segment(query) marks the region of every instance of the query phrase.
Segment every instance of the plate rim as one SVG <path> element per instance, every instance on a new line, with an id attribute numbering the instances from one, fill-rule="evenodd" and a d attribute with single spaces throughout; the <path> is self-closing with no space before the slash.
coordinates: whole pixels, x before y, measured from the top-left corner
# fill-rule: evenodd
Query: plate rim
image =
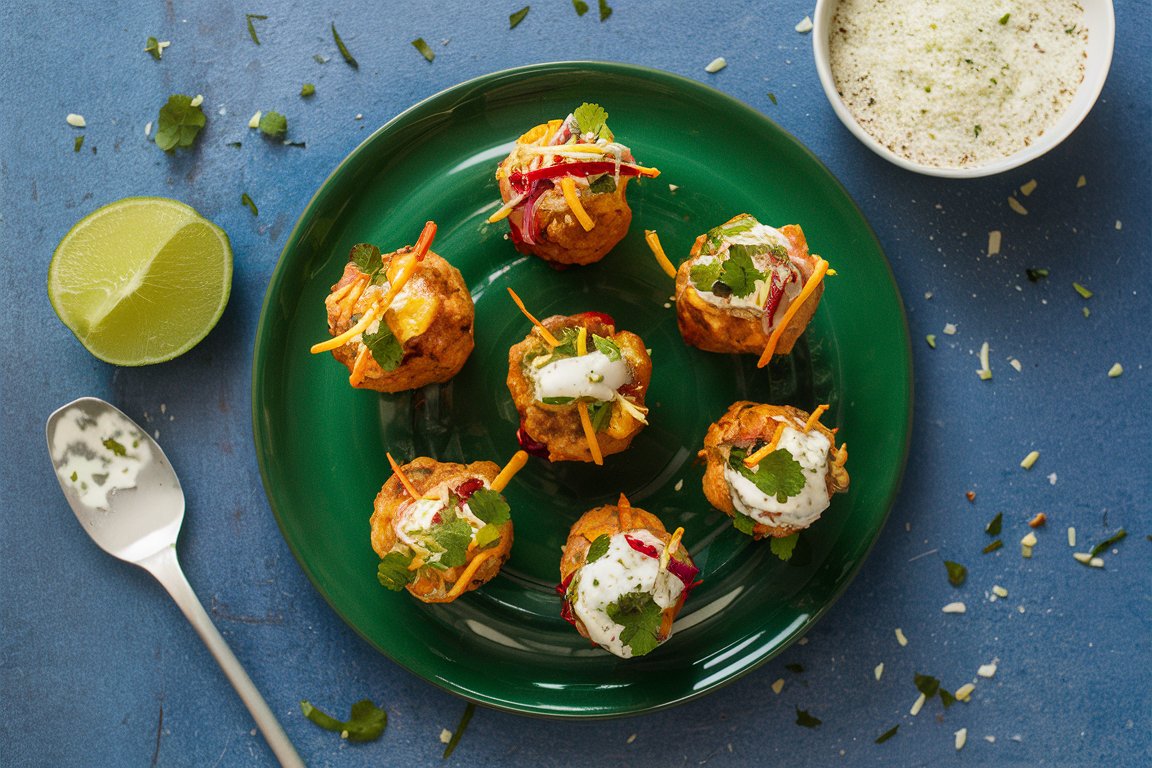
<path id="1" fill-rule="evenodd" d="M 298 217 L 281 250 L 264 293 L 253 342 L 250 402 L 253 444 L 266 502 L 276 521 L 280 535 L 313 588 L 339 619 L 377 652 L 408 673 L 441 690 L 475 704 L 518 715 L 554 720 L 581 721 L 605 720 L 652 713 L 692 701 L 719 690 L 757 670 L 795 643 L 836 604 L 863 567 L 883 532 L 901 490 L 909 456 L 914 425 L 915 381 L 910 331 L 905 304 L 889 260 L 870 222 L 843 184 L 808 146 L 765 114 L 737 98 L 690 77 L 652 67 L 621 62 L 594 60 L 562 60 L 528 64 L 481 74 L 442 89 L 410 105 L 382 124 L 349 151 L 321 181 Z M 257 405 L 264 387 L 261 348 L 265 345 L 273 294 L 278 294 L 287 272 L 286 261 L 290 249 L 294 249 L 327 187 L 380 137 L 403 126 L 410 116 L 437 101 L 502 79 L 535 77 L 568 71 L 604 72 L 652 81 L 670 82 L 676 90 L 689 87 L 772 126 L 785 139 L 823 171 L 859 218 L 879 256 L 896 299 L 902 342 L 898 351 L 905 364 L 907 395 L 904 405 L 905 428 L 900 448 L 899 467 L 882 503 L 884 508 L 873 538 L 822 605 L 795 624 L 782 642 L 751 664 L 705 686 L 655 703 L 611 711 L 547 711 L 537 706 L 478 697 L 451 685 L 443 676 L 426 675 L 395 658 L 349 619 L 324 589 L 290 537 L 286 535 L 281 512 L 273 502 L 268 453 L 261 448 L 270 442 Z"/>

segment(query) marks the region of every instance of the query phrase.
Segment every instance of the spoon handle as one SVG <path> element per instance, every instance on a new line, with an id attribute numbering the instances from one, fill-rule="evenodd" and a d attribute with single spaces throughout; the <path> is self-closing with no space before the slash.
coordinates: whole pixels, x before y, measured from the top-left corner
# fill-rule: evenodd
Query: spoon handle
<path id="1" fill-rule="evenodd" d="M 166 589 L 205 643 L 247 707 L 268 744 L 284 768 L 304 768 L 304 764 L 275 716 L 256 687 L 211 620 L 186 578 L 177 560 L 175 546 L 170 546 L 145 559 L 138 561 L 139 565 L 149 571 Z"/>

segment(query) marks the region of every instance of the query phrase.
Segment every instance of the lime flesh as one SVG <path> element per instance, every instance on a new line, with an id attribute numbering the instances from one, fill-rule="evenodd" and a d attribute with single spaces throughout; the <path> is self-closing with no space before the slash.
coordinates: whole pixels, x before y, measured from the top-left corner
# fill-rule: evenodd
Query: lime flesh
<path id="1" fill-rule="evenodd" d="M 62 321 L 91 353 L 103 361 L 124 366 L 140 366 L 169 360 L 193 348 L 215 325 L 228 302 L 232 276 L 232 254 L 227 234 L 187 205 L 171 199 L 135 197 L 117 201 L 98 209 L 77 223 L 58 244 L 48 271 L 48 293 L 51 304 Z"/>

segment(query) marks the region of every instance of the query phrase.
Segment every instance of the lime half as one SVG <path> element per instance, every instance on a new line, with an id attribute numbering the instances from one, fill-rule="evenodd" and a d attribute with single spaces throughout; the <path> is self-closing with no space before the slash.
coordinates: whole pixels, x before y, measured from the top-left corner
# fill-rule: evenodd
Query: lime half
<path id="1" fill-rule="evenodd" d="M 58 244 L 48 270 L 48 297 L 58 316 L 88 350 L 99 359 L 121 366 L 138 366 L 167 361 L 191 349 L 213 329 L 228 302 L 232 277 L 232 253 L 227 234 L 184 203 L 164 198 L 132 196 L 103 206 L 78 222 Z"/>

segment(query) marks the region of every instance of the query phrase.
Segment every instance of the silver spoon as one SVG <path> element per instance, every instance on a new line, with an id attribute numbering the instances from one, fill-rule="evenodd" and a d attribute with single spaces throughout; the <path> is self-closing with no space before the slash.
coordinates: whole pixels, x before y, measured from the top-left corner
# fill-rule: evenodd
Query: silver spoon
<path id="1" fill-rule="evenodd" d="M 113 556 L 147 569 L 167 590 L 204 641 L 249 710 L 282 766 L 305 766 L 282 727 L 198 600 L 178 563 L 175 546 L 184 515 L 185 501 L 178 477 L 157 443 L 140 427 L 110 403 L 86 396 L 61 407 L 48 418 L 46 429 L 47 442 L 59 483 L 80 524 L 100 547 Z"/>

